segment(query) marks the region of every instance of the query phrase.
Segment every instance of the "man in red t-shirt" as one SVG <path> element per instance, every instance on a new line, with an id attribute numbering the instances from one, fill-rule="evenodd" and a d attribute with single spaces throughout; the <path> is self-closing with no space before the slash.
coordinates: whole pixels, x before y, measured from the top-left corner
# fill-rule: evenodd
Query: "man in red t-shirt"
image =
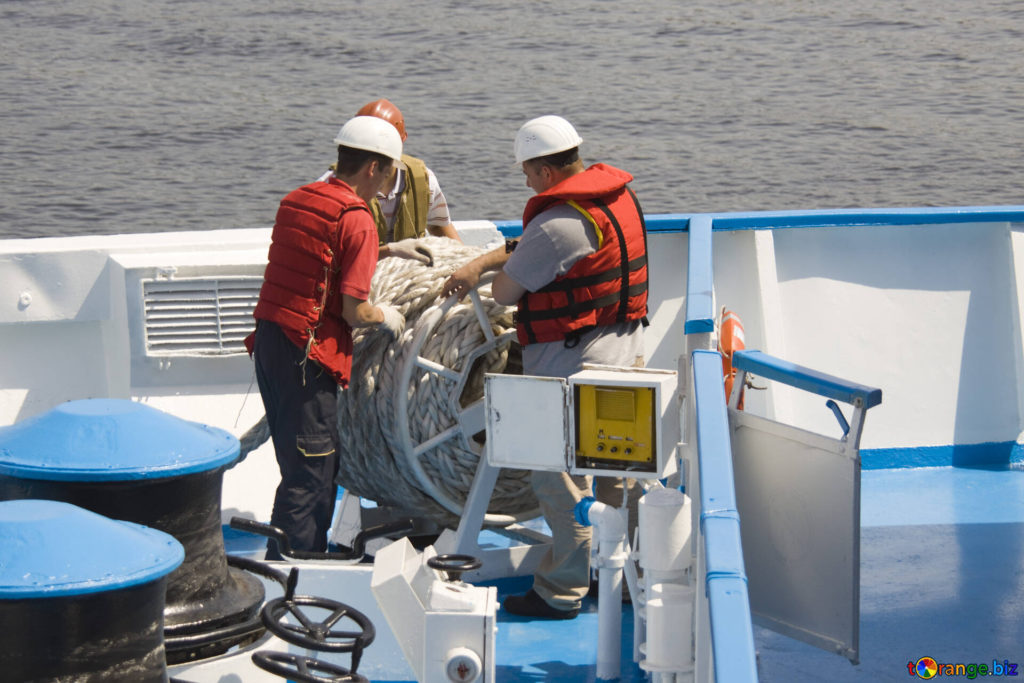
<path id="1" fill-rule="evenodd" d="M 338 468 L 337 390 L 348 385 L 352 359 L 352 327 L 373 326 L 396 338 L 405 326 L 402 314 L 388 304 L 374 305 L 367 301 L 378 256 L 378 236 L 368 204 L 391 174 L 392 166 L 401 159 L 402 141 L 395 127 L 379 118 L 362 116 L 349 120 L 337 134 L 338 162 L 334 176 L 296 189 L 282 200 L 276 217 L 263 285 L 255 312 L 257 330 L 245 341 L 254 358 L 257 378 L 281 474 L 270 523 L 286 532 L 293 550 L 325 552 L 328 532 L 336 496 L 335 478 Z M 268 542 L 267 559 L 281 559 L 275 541 Z"/>

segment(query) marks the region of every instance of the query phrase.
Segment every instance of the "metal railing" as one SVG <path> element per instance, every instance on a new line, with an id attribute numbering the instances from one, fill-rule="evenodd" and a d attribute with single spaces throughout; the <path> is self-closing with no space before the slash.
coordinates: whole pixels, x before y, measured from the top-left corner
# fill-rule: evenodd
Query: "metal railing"
<path id="1" fill-rule="evenodd" d="M 731 445 L 720 353 L 697 349 L 692 355 L 692 437 L 697 458 L 691 460 L 690 495 L 699 502 L 699 522 L 695 529 L 697 533 L 697 621 L 695 630 L 699 641 L 703 633 L 707 644 L 697 643 L 697 680 L 724 683 L 743 683 L 758 680 L 751 616 L 740 534 L 740 521 L 735 498 Z M 692 472 L 694 460 L 697 472 Z"/>
<path id="2" fill-rule="evenodd" d="M 758 680 L 752 622 L 740 534 L 740 520 L 736 505 L 728 415 L 722 373 L 721 354 L 710 349 L 714 330 L 712 247 L 713 219 L 709 216 L 693 216 L 688 223 L 688 265 L 685 315 L 686 355 L 680 374 L 688 379 L 684 384 L 686 418 L 684 428 L 688 466 L 687 479 L 684 483 L 691 498 L 699 503 L 694 527 L 697 583 L 695 614 L 695 677 L 698 682 L 746 683 Z"/>

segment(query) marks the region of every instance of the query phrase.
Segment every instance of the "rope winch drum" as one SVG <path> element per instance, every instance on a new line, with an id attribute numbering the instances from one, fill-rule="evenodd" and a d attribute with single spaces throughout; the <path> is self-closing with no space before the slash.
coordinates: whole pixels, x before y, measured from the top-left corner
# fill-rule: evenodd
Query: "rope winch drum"
<path id="1" fill-rule="evenodd" d="M 452 528 L 456 527 L 483 453 L 481 436 L 484 430 L 483 383 L 485 373 L 520 373 L 521 367 L 511 308 L 496 303 L 490 295 L 491 277 L 487 277 L 462 301 L 453 296 L 439 302 L 443 282 L 459 267 L 485 251 L 444 238 L 424 237 L 416 241 L 434 257 L 431 266 L 410 259 L 386 258 L 379 262 L 371 285 L 370 302 L 392 304 L 406 317 L 405 331 L 396 340 L 373 327 L 354 330 L 353 370 L 348 388 L 339 392 L 338 422 L 342 456 L 337 483 L 354 494 Z M 497 479 L 484 524 L 502 526 L 539 515 L 526 470 L 503 470 Z M 268 438 L 264 419 L 242 439 L 244 453 Z"/>
<path id="2" fill-rule="evenodd" d="M 476 362 L 495 349 L 507 348 L 515 337 L 515 328 L 494 335 L 478 287 L 470 291 L 469 296 L 476 319 L 484 336 L 484 341 L 473 348 L 459 372 L 438 364 L 420 354 L 427 340 L 447 314 L 459 301 L 454 294 L 440 306 L 421 317 L 413 340 L 404 346 L 400 365 L 399 380 L 394 386 L 395 417 L 398 428 L 396 432 L 406 459 L 420 484 L 440 504 L 455 515 L 461 515 L 464 499 L 457 501 L 435 485 L 420 463 L 420 456 L 446 440 L 457 438 L 463 449 L 483 458 L 483 445 L 471 437 L 485 430 L 484 400 L 481 396 L 465 406 L 460 405 L 460 398 L 471 381 Z M 449 409 L 457 418 L 453 425 L 421 443 L 414 443 L 409 426 L 409 393 L 402 388 L 409 386 L 417 369 L 440 376 L 455 384 L 449 395 Z M 503 526 L 535 516 L 538 512 L 532 509 L 515 515 L 490 513 L 485 516 L 485 524 Z M 491 285 L 493 274 L 486 274 L 480 285 Z"/>

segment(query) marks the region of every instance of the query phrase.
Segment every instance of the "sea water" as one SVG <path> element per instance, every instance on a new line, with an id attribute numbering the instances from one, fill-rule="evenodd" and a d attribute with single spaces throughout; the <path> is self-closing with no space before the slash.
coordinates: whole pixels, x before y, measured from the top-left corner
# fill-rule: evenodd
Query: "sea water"
<path id="1" fill-rule="evenodd" d="M 1024 133 L 1024 49 L 1024 6 L 1016 0 L 662 0 L 627 2 L 600 0 L 393 0 L 285 3 L 274 0 L 80 0 L 74 3 L 10 0 L 0 2 L 0 198 L 0 238 L 270 226 L 281 196 L 320 175 L 334 158 L 333 138 L 340 125 L 367 101 L 386 96 L 403 109 L 409 133 L 407 152 L 425 159 L 439 178 L 455 219 L 517 219 L 530 192 L 512 156 L 516 128 L 533 116 L 557 113 L 573 121 L 583 138 L 582 156 L 628 169 L 647 213 L 894 206 L 1021 204 L 1024 176 L 1019 149 Z"/>

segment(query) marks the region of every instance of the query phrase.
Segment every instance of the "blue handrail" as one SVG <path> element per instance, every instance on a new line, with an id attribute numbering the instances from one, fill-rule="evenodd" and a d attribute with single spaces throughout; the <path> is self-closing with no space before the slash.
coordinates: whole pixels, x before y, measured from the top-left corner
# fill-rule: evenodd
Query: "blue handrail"
<path id="1" fill-rule="evenodd" d="M 740 532 L 740 523 L 735 497 L 730 436 L 722 375 L 721 355 L 716 352 L 699 350 L 692 353 L 693 382 L 696 411 L 695 425 L 700 477 L 701 527 L 705 550 L 706 582 L 710 618 L 712 653 L 716 680 L 720 683 L 744 683 L 757 680 L 756 657 Z"/>
<path id="2" fill-rule="evenodd" d="M 712 219 L 708 216 L 694 216 L 689 223 L 687 289 L 684 334 L 714 332 L 712 245 Z"/>
<path id="3" fill-rule="evenodd" d="M 754 373 L 761 377 L 781 382 L 818 395 L 852 404 L 859 399 L 866 410 L 881 403 L 882 395 L 881 389 L 858 384 L 786 361 L 755 350 L 735 351 L 732 360 L 733 367 Z"/>

